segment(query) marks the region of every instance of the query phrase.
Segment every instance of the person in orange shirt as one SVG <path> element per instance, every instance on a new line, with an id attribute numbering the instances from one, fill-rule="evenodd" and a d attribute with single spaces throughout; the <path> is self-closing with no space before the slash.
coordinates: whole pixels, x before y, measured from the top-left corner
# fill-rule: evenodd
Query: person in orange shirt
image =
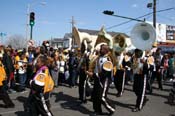
<path id="1" fill-rule="evenodd" d="M 2 56 L 4 55 L 0 54 L 0 100 L 4 100 L 2 101 L 6 104 L 3 106 L 6 108 L 13 108 L 15 105 L 14 104 L 7 93 L 6 89 L 5 88 L 7 82 L 6 78 L 7 80 L 6 75 L 6 73 L 4 67 L 2 63 Z"/>

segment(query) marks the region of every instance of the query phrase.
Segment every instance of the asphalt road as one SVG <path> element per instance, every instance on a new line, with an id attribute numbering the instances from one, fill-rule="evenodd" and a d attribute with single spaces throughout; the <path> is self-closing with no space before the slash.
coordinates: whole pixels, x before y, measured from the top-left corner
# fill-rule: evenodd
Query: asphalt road
<path id="1" fill-rule="evenodd" d="M 122 97 L 116 97 L 117 92 L 113 85 L 112 84 L 109 90 L 108 97 L 110 100 L 115 106 L 116 110 L 113 116 L 175 116 L 175 104 L 171 105 L 167 103 L 167 98 L 169 94 L 169 91 L 171 87 L 172 83 L 169 82 L 164 84 L 164 90 L 162 91 L 157 89 L 157 85 L 156 82 L 153 86 L 153 94 L 151 95 L 146 95 L 149 100 L 144 107 L 140 112 L 133 112 L 131 111 L 134 106 L 136 101 L 136 97 L 132 90 L 132 85 L 127 85 L 126 84 L 124 93 Z M 61 86 L 59 87 L 54 89 L 51 96 L 51 102 L 52 106 L 51 110 L 55 116 L 92 116 L 93 113 L 92 102 L 88 100 L 89 101 L 85 104 L 81 104 L 79 100 L 78 99 L 78 87 L 74 88 L 70 88 L 66 86 Z M 23 104 L 27 98 L 27 97 L 29 93 L 29 89 L 27 92 L 23 93 L 15 93 L 9 94 L 11 98 L 15 104 L 15 108 L 6 108 L 0 107 L 0 114 L 3 116 L 28 116 L 28 115 L 23 109 Z M 103 112 L 107 112 L 107 111 L 103 106 Z M 3 104 L 1 100 L 0 104 Z"/>

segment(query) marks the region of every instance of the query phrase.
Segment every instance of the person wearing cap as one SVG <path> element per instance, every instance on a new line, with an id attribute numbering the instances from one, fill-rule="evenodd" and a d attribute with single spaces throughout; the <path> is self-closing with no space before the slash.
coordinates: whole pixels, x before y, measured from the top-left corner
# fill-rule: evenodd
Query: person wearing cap
<path id="1" fill-rule="evenodd" d="M 115 111 L 115 109 L 109 103 L 107 99 L 107 96 L 109 85 L 112 81 L 113 69 L 113 64 L 109 55 L 109 46 L 105 44 L 102 44 L 100 48 L 100 52 L 99 55 L 94 62 L 90 64 L 89 69 L 86 73 L 89 74 L 87 75 L 94 78 L 94 86 L 92 96 L 93 104 L 93 108 L 95 112 L 95 114 L 102 114 L 102 111 L 101 104 L 103 104 L 105 108 L 109 111 L 109 115 L 112 115 Z"/>

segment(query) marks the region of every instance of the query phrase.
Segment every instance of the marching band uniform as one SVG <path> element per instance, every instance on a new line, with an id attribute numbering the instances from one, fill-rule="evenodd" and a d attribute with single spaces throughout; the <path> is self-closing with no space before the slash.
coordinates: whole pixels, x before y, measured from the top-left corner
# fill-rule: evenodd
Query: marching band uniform
<path id="1" fill-rule="evenodd" d="M 125 81 L 125 73 L 124 68 L 122 64 L 122 63 L 124 56 L 122 52 L 119 56 L 115 56 L 117 57 L 117 63 L 116 68 L 117 70 L 115 75 L 114 76 L 114 83 L 117 90 L 118 91 L 117 96 L 118 97 L 119 97 L 123 94 Z"/>
<path id="2" fill-rule="evenodd" d="M 103 104 L 107 110 L 108 110 L 110 115 L 112 115 L 113 114 L 115 110 L 108 102 L 106 98 L 107 98 L 107 94 L 110 82 L 113 80 L 111 80 L 113 73 L 112 69 L 111 71 L 110 69 L 112 64 L 111 59 L 108 53 L 104 53 L 106 54 L 100 54 L 100 56 L 98 56 L 96 60 L 95 59 L 93 63 L 90 63 L 94 66 L 90 66 L 90 67 L 89 73 L 91 71 L 95 71 L 93 72 L 94 82 L 93 97 L 92 101 L 93 99 L 93 107 L 95 111 L 95 113 L 100 114 L 102 113 L 101 104 Z M 103 47 L 107 45 L 102 45 L 101 48 L 100 53 L 105 49 L 107 49 Z M 110 65 L 105 66 L 106 63 L 109 63 Z M 95 68 L 94 70 L 90 68 L 94 68 Z M 113 65 L 112 68 L 113 70 Z"/>
<path id="3" fill-rule="evenodd" d="M 85 103 L 86 101 L 86 91 L 85 88 L 86 90 L 86 85 L 87 81 L 86 83 L 87 78 L 86 80 L 87 75 L 86 72 L 88 68 L 89 63 L 89 59 L 88 55 L 83 55 L 83 56 L 80 60 L 81 64 L 78 65 L 79 75 L 79 98 L 81 101 L 81 102 Z"/>
<path id="4" fill-rule="evenodd" d="M 123 60 L 122 64 L 125 69 L 125 79 L 124 79 L 126 84 L 128 84 L 129 81 L 132 81 L 131 76 L 131 57 L 129 53 L 126 53 Z M 123 89 L 124 89 L 124 88 L 123 87 Z"/>
<path id="5" fill-rule="evenodd" d="M 137 97 L 136 104 L 135 108 L 131 111 L 135 112 L 140 111 L 143 107 L 143 106 L 148 99 L 147 100 L 145 94 L 146 88 L 146 80 L 148 71 L 148 67 L 147 62 L 144 62 L 143 58 L 139 57 L 136 54 L 138 53 L 135 53 L 135 56 L 133 56 L 133 67 L 134 79 L 133 90 L 135 93 Z"/>
<path id="6" fill-rule="evenodd" d="M 151 81 L 152 76 L 154 76 L 153 73 L 155 69 L 154 58 L 151 54 L 152 53 L 148 53 L 146 57 L 145 58 L 146 62 L 147 61 L 149 69 L 148 70 L 147 80 L 147 84 L 146 88 L 148 92 L 148 93 L 152 94 L 152 90 Z"/>
<path id="7" fill-rule="evenodd" d="M 51 76 L 50 76 L 49 72 L 48 67 L 47 67 L 44 65 L 40 67 L 37 71 L 33 79 L 33 80 L 30 81 L 31 89 L 31 93 L 29 97 L 31 98 L 29 98 L 30 102 L 30 105 L 32 116 L 38 116 L 40 114 L 43 116 L 53 116 L 53 115 L 50 109 L 50 100 L 49 102 L 50 93 L 53 89 L 54 85 L 54 83 Z M 38 61 L 40 58 L 39 56 L 39 58 Z"/>

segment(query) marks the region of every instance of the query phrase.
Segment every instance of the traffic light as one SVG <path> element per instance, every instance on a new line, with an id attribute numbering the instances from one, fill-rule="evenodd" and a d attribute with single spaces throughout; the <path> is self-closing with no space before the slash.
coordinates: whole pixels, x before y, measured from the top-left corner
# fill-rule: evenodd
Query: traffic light
<path id="1" fill-rule="evenodd" d="M 34 26 L 35 22 L 35 14 L 36 13 L 32 12 L 30 14 L 30 26 Z"/>
<path id="2" fill-rule="evenodd" d="M 104 12 L 103 10 L 103 13 L 109 15 L 113 15 L 115 13 L 112 11 L 105 10 Z"/>

